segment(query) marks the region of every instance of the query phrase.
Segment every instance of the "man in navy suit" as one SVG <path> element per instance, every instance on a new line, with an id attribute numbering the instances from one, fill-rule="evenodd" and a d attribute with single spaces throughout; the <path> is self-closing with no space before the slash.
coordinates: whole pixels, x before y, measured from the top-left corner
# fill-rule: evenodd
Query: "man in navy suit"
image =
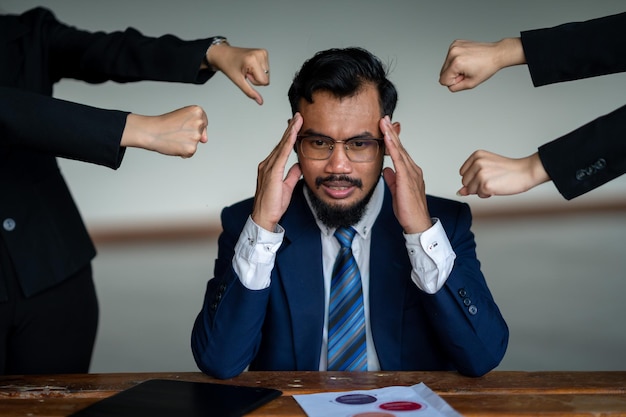
<path id="1" fill-rule="evenodd" d="M 426 195 L 422 172 L 399 142 L 400 124 L 391 120 L 398 96 L 379 59 L 361 48 L 349 48 L 321 51 L 305 63 L 296 76 L 289 91 L 293 116 L 280 142 L 259 166 L 256 196 L 224 209 L 214 278 L 209 281 L 202 309 L 195 322 L 192 335 L 192 351 L 200 370 L 217 378 L 230 378 L 246 370 L 328 370 L 357 368 L 335 368 L 329 359 L 330 329 L 329 309 L 333 267 L 340 245 L 332 234 L 340 227 L 351 227 L 357 231 L 351 249 L 360 272 L 365 329 L 363 348 L 354 348 L 365 353 L 362 370 L 455 370 L 467 376 L 481 376 L 499 364 L 508 344 L 508 328 L 488 288 L 476 257 L 470 210 L 467 204 Z M 292 149 L 297 152 L 298 162 L 284 172 Z M 385 155 L 390 156 L 393 167 L 383 168 Z"/>

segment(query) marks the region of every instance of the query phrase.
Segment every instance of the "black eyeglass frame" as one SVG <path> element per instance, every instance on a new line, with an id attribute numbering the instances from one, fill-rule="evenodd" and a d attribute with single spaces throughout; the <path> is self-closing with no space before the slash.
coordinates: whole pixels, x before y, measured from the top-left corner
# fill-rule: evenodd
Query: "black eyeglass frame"
<path id="1" fill-rule="evenodd" d="M 344 148 L 347 158 L 352 162 L 358 163 L 374 161 L 378 155 L 384 143 L 384 138 L 356 137 L 338 141 L 330 137 L 318 134 L 310 134 L 308 135 L 297 135 L 296 140 L 301 153 L 305 158 L 313 160 L 328 160 L 332 155 L 334 148 L 337 144 L 344 144 Z M 350 155 L 349 149 L 348 147 L 350 143 L 360 141 L 375 141 L 377 144 L 377 150 L 372 159 L 363 161 L 353 161 Z M 312 137 L 319 138 L 327 142 L 329 151 L 327 158 L 313 158 L 305 154 L 302 150 L 302 140 Z"/>

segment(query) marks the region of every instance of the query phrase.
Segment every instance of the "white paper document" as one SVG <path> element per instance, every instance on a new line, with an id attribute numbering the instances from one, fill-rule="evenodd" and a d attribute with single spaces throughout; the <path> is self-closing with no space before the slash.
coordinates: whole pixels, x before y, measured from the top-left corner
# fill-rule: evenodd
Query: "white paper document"
<path id="1" fill-rule="evenodd" d="M 347 392 L 334 392 L 298 395 L 293 396 L 309 417 L 462 417 L 447 402 L 427 387 L 423 382 L 410 387 L 400 386 L 394 386 L 369 390 L 358 390 Z"/>

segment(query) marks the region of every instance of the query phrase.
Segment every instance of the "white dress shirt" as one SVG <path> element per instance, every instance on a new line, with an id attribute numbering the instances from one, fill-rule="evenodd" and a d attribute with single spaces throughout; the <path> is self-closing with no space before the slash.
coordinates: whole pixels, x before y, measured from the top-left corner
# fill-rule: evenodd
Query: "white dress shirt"
<path id="1" fill-rule="evenodd" d="M 430 294 L 434 294 L 443 286 L 451 271 L 456 257 L 439 219 L 432 218 L 433 226 L 424 232 L 415 234 L 404 234 L 407 250 L 412 266 L 411 278 L 418 288 Z M 248 218 L 235 249 L 235 255 L 233 259 L 233 267 L 245 287 L 252 290 L 266 289 L 270 284 L 271 272 L 274 266 L 275 256 L 284 238 L 284 230 L 279 224 L 273 233 L 260 227 Z M 362 284 L 366 325 L 368 371 L 378 371 L 380 367 L 371 333 L 369 314 L 369 266 L 371 235 L 371 230 L 381 209 L 384 196 L 384 181 L 381 177 L 361 219 L 354 227 L 357 233 L 352 243 L 352 251 L 360 270 Z M 333 267 L 340 245 L 334 236 L 335 228 L 329 228 L 316 218 L 321 234 L 325 297 L 325 305 L 323 339 L 319 370 L 326 371 L 327 355 L 328 308 Z M 308 191 L 304 186 L 304 195 L 311 207 Z"/>

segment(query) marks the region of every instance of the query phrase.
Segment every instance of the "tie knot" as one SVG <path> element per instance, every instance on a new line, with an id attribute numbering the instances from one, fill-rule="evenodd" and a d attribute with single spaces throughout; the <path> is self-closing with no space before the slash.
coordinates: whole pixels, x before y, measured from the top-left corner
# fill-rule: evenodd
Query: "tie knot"
<path id="1" fill-rule="evenodd" d="M 345 247 L 350 248 L 354 237 L 356 233 L 355 229 L 351 227 L 345 228 L 347 227 L 340 227 L 335 231 L 334 235 L 340 243 L 341 247 Z"/>

